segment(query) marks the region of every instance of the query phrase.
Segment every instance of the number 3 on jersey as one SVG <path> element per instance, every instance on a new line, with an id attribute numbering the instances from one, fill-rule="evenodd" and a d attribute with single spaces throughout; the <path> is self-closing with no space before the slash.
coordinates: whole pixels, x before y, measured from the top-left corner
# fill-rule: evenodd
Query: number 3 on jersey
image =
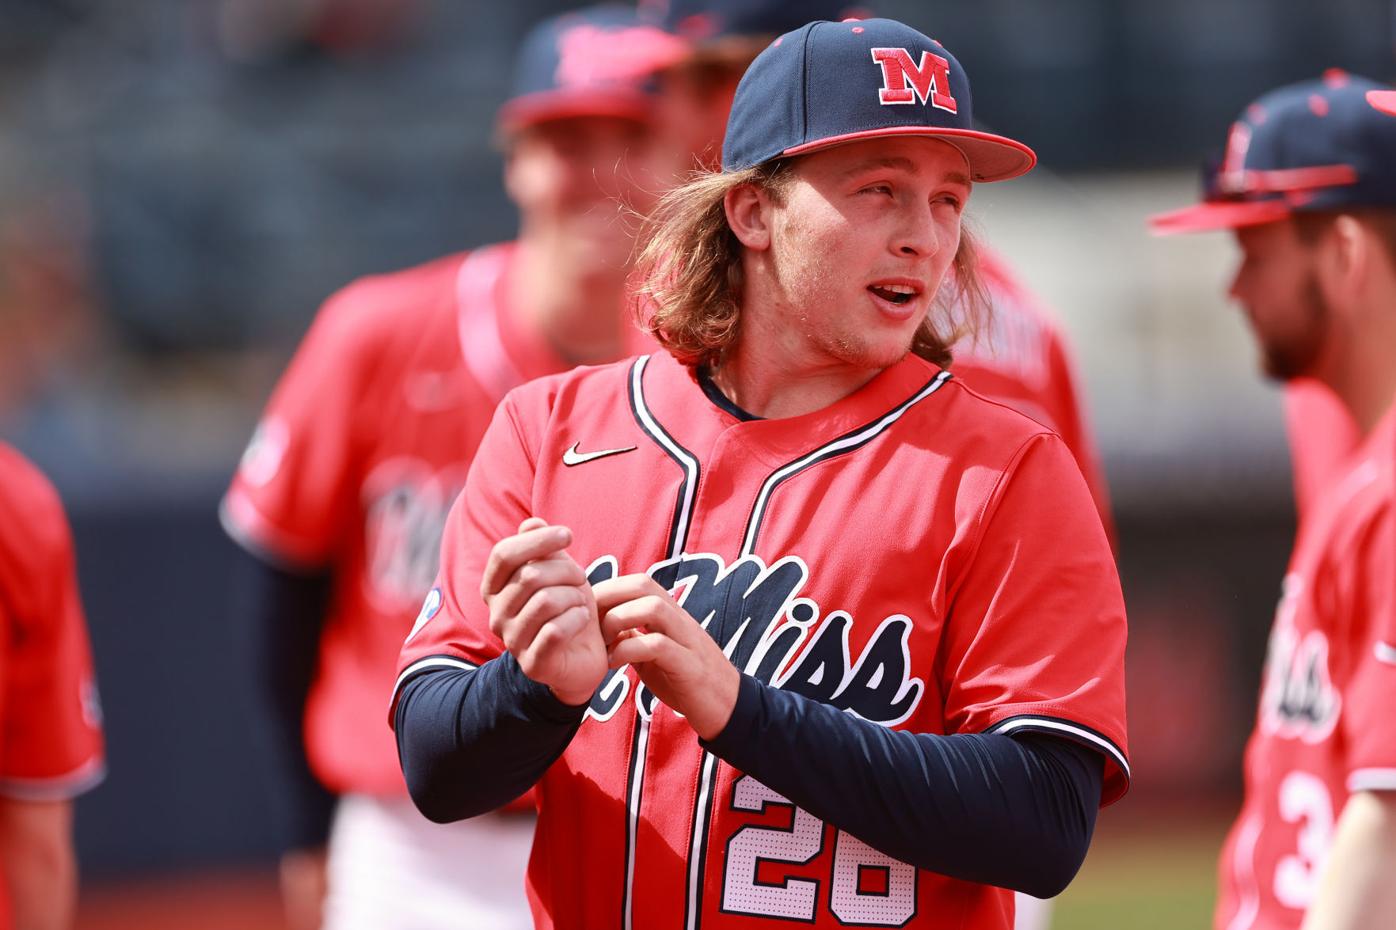
<path id="1" fill-rule="evenodd" d="M 1280 787 L 1279 806 L 1282 819 L 1298 826 L 1297 848 L 1294 853 L 1284 856 L 1278 864 L 1274 881 L 1274 892 L 1277 899 L 1289 908 L 1306 909 L 1313 901 L 1331 842 L 1335 823 L 1333 807 L 1328 788 L 1322 780 L 1308 773 L 1296 771 L 1287 775 Z"/>
<path id="2" fill-rule="evenodd" d="M 772 805 L 789 808 L 793 813 L 790 827 L 748 826 L 736 831 L 727 842 L 722 900 L 722 911 L 809 922 L 815 919 L 820 881 L 812 879 L 787 878 L 779 881 L 763 881 L 760 874 L 762 862 L 795 866 L 809 864 L 825 850 L 825 823 L 749 776 L 743 776 L 733 786 L 732 809 L 763 814 Z M 842 831 L 836 831 L 829 905 L 835 916 L 846 925 L 892 927 L 904 925 L 916 912 L 916 868 L 884 855 Z"/>

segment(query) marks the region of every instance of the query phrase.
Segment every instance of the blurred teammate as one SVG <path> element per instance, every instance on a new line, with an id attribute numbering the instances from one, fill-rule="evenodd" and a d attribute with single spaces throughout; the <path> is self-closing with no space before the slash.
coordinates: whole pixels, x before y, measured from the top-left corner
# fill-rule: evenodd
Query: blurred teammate
<path id="1" fill-rule="evenodd" d="M 1284 410 L 1291 456 L 1296 507 L 1300 516 L 1341 470 L 1348 457 L 1360 446 L 1361 434 L 1344 404 L 1327 386 L 1310 378 L 1294 378 L 1284 384 Z M 1394 109 L 1392 92 L 1371 91 L 1368 100 L 1376 108 L 1390 113 Z M 1324 77 L 1327 81 L 1343 80 L 1342 72 L 1334 70 Z"/>
<path id="2" fill-rule="evenodd" d="M 720 168 L 722 142 L 737 85 L 749 65 L 774 38 L 813 20 L 824 19 L 836 21 L 855 14 L 854 5 L 846 0 L 641 0 L 639 5 L 644 15 L 683 43 L 674 46 L 657 74 L 662 102 L 660 122 L 677 158 L 674 168 L 676 179 L 682 182 L 694 168 L 713 170 Z"/>
<path id="3" fill-rule="evenodd" d="M 947 272 L 973 293 L 972 243 L 961 235 L 961 215 L 973 183 L 1022 175 L 1035 159 L 1021 143 L 972 130 L 968 78 L 941 45 L 894 21 L 818 22 L 782 36 L 753 63 L 736 94 L 719 173 L 705 175 L 668 196 L 639 268 L 656 308 L 651 324 L 667 352 L 542 380 L 511 393 L 497 413 L 446 528 L 441 575 L 404 650 L 394 718 L 412 797 L 435 820 L 472 816 L 539 784 L 540 818 L 528 881 L 539 927 L 891 926 L 1005 928 L 1012 923 L 1012 887 L 1047 895 L 1066 885 L 1084 856 L 1098 806 L 1124 792 L 1123 609 L 1111 553 L 1080 471 L 1055 433 L 962 387 L 945 370 L 954 303 L 934 307 Z"/>
<path id="4" fill-rule="evenodd" d="M 70 926 L 76 901 L 77 872 L 72 843 L 72 799 L 99 783 L 105 772 L 102 734 L 89 645 L 77 585 L 71 535 L 59 498 L 47 480 L 15 450 L 0 442 L 0 927 L 21 930 L 56 930 Z"/>
<path id="5" fill-rule="evenodd" d="M 1396 705 L 1396 529 L 1392 478 L 1396 458 L 1396 119 L 1373 108 L 1366 97 L 1378 84 L 1333 72 L 1323 79 L 1279 88 L 1254 101 L 1230 130 L 1225 157 L 1202 204 L 1153 218 L 1157 232 L 1230 228 L 1242 255 L 1229 293 L 1248 315 L 1268 376 L 1287 382 L 1306 377 L 1322 385 L 1341 401 L 1361 441 L 1301 511 L 1300 529 L 1272 629 L 1256 725 L 1246 753 L 1245 803 L 1223 851 L 1216 928 L 1376 928 L 1396 926 L 1396 729 L 1391 712 Z"/>
<path id="6" fill-rule="evenodd" d="M 355 282 L 326 302 L 274 395 L 222 506 L 226 528 L 255 556 L 249 619 L 260 631 L 271 730 L 280 735 L 279 756 L 296 784 L 285 843 L 288 903 L 303 925 L 317 925 L 321 855 L 332 797 L 339 796 L 329 848 L 325 927 L 517 927 L 528 923 L 521 882 L 532 830 L 532 815 L 504 812 L 445 829 L 424 822 L 407 800 L 391 734 L 381 723 L 399 649 L 436 571 L 442 525 L 496 404 L 509 389 L 533 377 L 625 356 L 640 343 L 626 313 L 625 286 L 634 232 L 621 202 L 645 209 L 652 98 L 629 74 L 644 70 L 645 56 L 673 41 L 617 7 L 555 17 L 531 31 L 520 53 L 514 94 L 500 111 L 497 130 L 506 152 L 505 185 L 522 216 L 519 239 Z"/>
<path id="7" fill-rule="evenodd" d="M 1001 255 L 981 243 L 979 247 L 979 269 L 993 311 L 987 327 L 974 338 L 965 338 L 955 345 L 951 370 L 970 387 L 989 398 L 1009 406 L 1057 432 L 1071 452 L 1088 484 L 1107 534 L 1113 538 L 1113 524 L 1108 491 L 1093 435 L 1088 427 L 1078 381 L 1065 334 L 1052 311 L 1021 282 Z"/>

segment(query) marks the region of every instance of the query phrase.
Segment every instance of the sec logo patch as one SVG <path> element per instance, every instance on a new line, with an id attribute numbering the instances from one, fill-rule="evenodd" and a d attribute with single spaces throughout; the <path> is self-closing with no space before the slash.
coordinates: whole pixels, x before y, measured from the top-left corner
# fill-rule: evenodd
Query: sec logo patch
<path id="1" fill-rule="evenodd" d="M 416 619 L 414 625 L 407 638 L 408 642 L 438 613 L 442 604 L 442 593 L 440 587 L 435 587 L 430 590 Z"/>

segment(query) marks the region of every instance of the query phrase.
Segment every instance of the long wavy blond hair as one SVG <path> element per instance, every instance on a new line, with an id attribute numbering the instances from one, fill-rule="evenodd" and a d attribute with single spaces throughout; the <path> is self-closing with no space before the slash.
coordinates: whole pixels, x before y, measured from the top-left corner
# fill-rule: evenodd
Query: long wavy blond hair
<path id="1" fill-rule="evenodd" d="M 637 262 L 637 312 L 642 326 L 682 363 L 693 366 L 717 366 L 738 339 L 743 285 L 742 246 L 728 224 L 723 203 L 727 192 L 748 183 L 762 189 L 777 203 L 783 203 L 793 177 L 794 159 L 776 159 L 752 168 L 731 172 L 698 172 L 691 180 L 667 193 L 644 223 Z M 991 307 L 979 272 L 975 239 L 963 225 L 958 250 L 932 310 L 914 335 L 911 351 L 942 368 L 951 362 L 951 347 L 961 340 L 974 337 L 987 323 Z"/>

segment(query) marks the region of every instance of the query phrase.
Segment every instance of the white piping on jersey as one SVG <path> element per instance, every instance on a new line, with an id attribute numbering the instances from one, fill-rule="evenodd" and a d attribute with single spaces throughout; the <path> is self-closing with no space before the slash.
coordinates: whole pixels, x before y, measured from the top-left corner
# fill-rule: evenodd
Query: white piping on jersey
<path id="1" fill-rule="evenodd" d="M 623 906 L 623 930 L 633 930 L 633 885 L 640 810 L 642 797 L 650 720 L 637 712 L 636 729 L 631 761 L 631 771 L 634 776 L 627 801 L 627 827 L 626 878 Z"/>
<path id="2" fill-rule="evenodd" d="M 698 460 L 679 446 L 674 441 L 653 417 L 644 398 L 642 376 L 650 357 L 646 355 L 637 359 L 631 369 L 631 395 L 634 400 L 635 412 L 645 431 L 683 466 L 685 477 L 682 502 L 676 520 L 670 548 L 667 558 L 674 558 L 681 554 L 684 548 L 696 494 Z"/>
<path id="3" fill-rule="evenodd" d="M 418 660 L 407 667 L 398 677 L 393 688 L 390 706 L 395 707 L 398 699 L 398 693 L 405 681 L 419 672 L 431 668 L 455 668 L 463 670 L 477 670 L 479 666 L 463 660 L 441 655 L 435 655 Z"/>
<path id="4" fill-rule="evenodd" d="M 693 821 L 689 862 L 689 872 L 686 892 L 686 914 L 685 927 L 691 930 L 699 926 L 700 893 L 704 877 L 700 872 L 700 865 L 705 863 L 706 841 L 712 790 L 715 784 L 716 756 L 705 750 L 699 781 L 699 794 L 695 809 L 701 813 Z"/>
<path id="5" fill-rule="evenodd" d="M 22 801 L 39 802 L 71 800 L 93 788 L 105 779 L 107 770 L 104 758 L 100 754 L 90 758 L 74 769 L 64 774 L 46 778 L 15 777 L 0 779 L 0 796 Z"/>
<path id="6" fill-rule="evenodd" d="M 1111 741 L 1084 728 L 1055 718 L 1032 716 L 1014 717 L 994 727 L 989 728 L 989 732 L 1006 734 L 1024 728 L 1053 730 L 1071 735 L 1101 749 L 1119 766 L 1127 778 L 1131 777 L 1129 765 L 1122 753 Z"/>
<path id="7" fill-rule="evenodd" d="M 456 291 L 459 341 L 464 363 L 474 379 L 490 394 L 496 403 L 513 388 L 523 383 L 524 378 L 508 354 L 501 335 L 499 318 L 500 310 L 495 300 L 495 291 L 503 270 L 504 256 L 499 245 L 472 250 L 463 260 L 456 277 Z"/>
<path id="8" fill-rule="evenodd" d="M 1396 665 L 1396 647 L 1382 640 L 1378 640 L 1374 645 L 1374 655 L 1377 660 L 1387 664 Z"/>
<path id="9" fill-rule="evenodd" d="M 699 464 L 697 459 L 677 444 L 655 420 L 645 401 L 642 376 L 650 356 L 639 357 L 632 366 L 630 376 L 630 394 L 635 414 L 643 430 L 682 466 L 685 474 L 681 496 L 676 513 L 667 559 L 677 558 L 684 550 L 695 501 Z M 627 852 L 622 917 L 622 930 L 633 930 L 633 893 L 639 822 L 644 780 L 650 719 L 637 712 L 635 741 L 630 764 L 630 771 L 633 779 L 627 799 Z"/>
<path id="10" fill-rule="evenodd" d="M 1226 930 L 1248 930 L 1252 927 L 1259 912 L 1259 891 L 1255 873 L 1255 853 L 1261 830 L 1260 819 L 1252 816 L 1241 826 L 1233 853 L 1232 870 L 1238 893 L 1239 901 L 1236 913 L 1227 925 Z"/>
<path id="11" fill-rule="evenodd" d="M 1348 778 L 1346 786 L 1349 792 L 1354 793 L 1361 791 L 1396 791 L 1396 768 L 1367 768 L 1353 771 Z"/>
<path id="12" fill-rule="evenodd" d="M 871 424 L 822 446 L 771 474 L 762 485 L 756 500 L 741 549 L 741 555 L 752 554 L 767 501 L 775 486 L 787 477 L 817 460 L 858 446 L 869 441 L 898 420 L 914 405 L 937 390 L 952 377 L 950 372 L 942 371 L 931 383 L 893 410 Z"/>

